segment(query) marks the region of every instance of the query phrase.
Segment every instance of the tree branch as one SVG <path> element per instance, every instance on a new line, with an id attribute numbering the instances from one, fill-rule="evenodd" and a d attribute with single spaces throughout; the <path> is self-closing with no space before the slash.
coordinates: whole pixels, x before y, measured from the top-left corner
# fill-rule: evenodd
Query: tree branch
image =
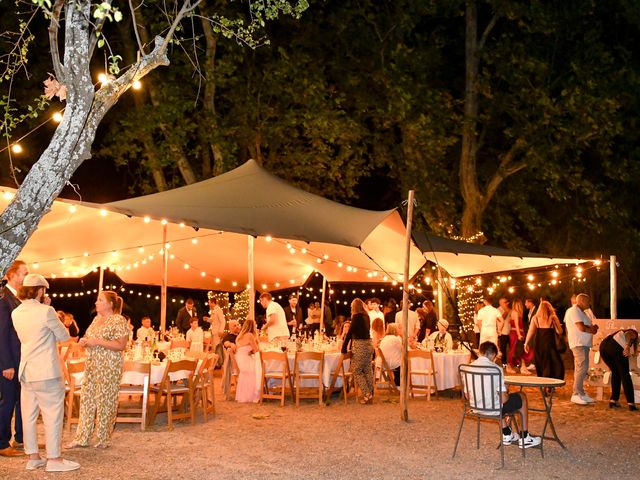
<path id="1" fill-rule="evenodd" d="M 145 55 L 143 44 L 142 44 L 137 25 L 136 18 L 135 8 L 133 6 L 132 0 L 129 0 L 129 5 L 131 13 L 133 27 L 137 42 L 139 51 L 141 55 Z"/>
<path id="2" fill-rule="evenodd" d="M 99 18 L 95 24 L 95 28 L 92 36 L 90 40 L 89 49 L 89 58 L 91 58 L 94 52 L 99 36 L 97 36 L 101 33 L 107 17 L 103 16 L 104 17 Z M 111 6 L 112 0 L 104 0 Z"/>
<path id="3" fill-rule="evenodd" d="M 180 10 L 173 21 L 161 47 L 159 54 L 163 56 L 167 49 L 169 44 L 173 38 L 176 29 L 182 20 L 187 14 L 196 9 L 198 5 L 203 1 L 201 0 L 195 0 L 193 4 L 191 0 L 185 0 Z"/>
<path id="4" fill-rule="evenodd" d="M 64 5 L 64 0 L 56 0 L 51 13 L 51 19 L 48 31 L 49 31 L 49 40 L 54 72 L 59 83 L 64 84 L 66 83 L 66 70 L 60 60 L 58 40 L 58 35 L 60 24 L 59 20 L 62 9 Z"/>
<path id="5" fill-rule="evenodd" d="M 526 162 L 521 162 L 514 164 L 510 164 L 514 159 L 516 154 L 523 148 L 526 142 L 523 139 L 519 138 L 514 143 L 509 150 L 502 157 L 499 165 L 496 171 L 487 184 L 486 191 L 484 197 L 484 201 L 488 204 L 502 182 L 503 181 L 510 176 L 527 167 Z"/>
<path id="6" fill-rule="evenodd" d="M 491 31 L 494 27 L 496 24 L 498 17 L 497 13 L 496 15 L 495 13 L 486 27 L 478 43 L 478 51 L 482 50 L 487 39 Z"/>

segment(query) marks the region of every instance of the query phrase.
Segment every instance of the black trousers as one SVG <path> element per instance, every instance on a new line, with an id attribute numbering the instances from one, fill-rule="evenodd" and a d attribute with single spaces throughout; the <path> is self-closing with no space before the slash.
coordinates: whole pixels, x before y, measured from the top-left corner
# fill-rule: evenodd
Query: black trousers
<path id="1" fill-rule="evenodd" d="M 600 343 L 600 351 L 601 357 L 605 363 L 611 370 L 611 395 L 610 399 L 613 401 L 619 401 L 621 385 L 622 384 L 628 404 L 634 404 L 634 390 L 629 368 L 629 359 L 623 355 L 623 348 L 616 342 L 612 336 L 608 336 Z"/>
<path id="2" fill-rule="evenodd" d="M 502 355 L 502 363 L 505 364 L 507 363 L 507 357 L 510 339 L 510 336 L 501 334 L 500 336 L 499 334 L 499 349 Z"/>

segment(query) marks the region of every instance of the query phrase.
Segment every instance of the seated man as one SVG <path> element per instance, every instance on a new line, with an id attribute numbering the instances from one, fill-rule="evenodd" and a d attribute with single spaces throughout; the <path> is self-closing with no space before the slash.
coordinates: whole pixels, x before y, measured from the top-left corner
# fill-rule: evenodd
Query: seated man
<path id="1" fill-rule="evenodd" d="M 541 443 L 541 438 L 529 435 L 528 430 L 528 411 L 526 395 L 522 392 L 512 393 L 507 393 L 506 387 L 504 383 L 504 376 L 502 368 L 498 366 L 500 370 L 500 381 L 499 385 L 500 393 L 500 397 L 497 397 L 498 391 L 494 392 L 496 403 L 502 403 L 502 415 L 508 415 L 517 411 L 521 413 L 522 419 L 523 438 L 522 440 L 517 432 L 513 432 L 505 420 L 503 423 L 502 428 L 503 436 L 503 445 L 509 445 L 515 443 L 519 444 L 520 448 L 528 448 L 536 446 Z M 470 365 L 479 366 L 497 366 L 494 362 L 498 354 L 498 347 L 491 341 L 486 341 L 480 345 L 479 350 L 480 356 Z M 491 379 L 487 377 L 485 380 L 484 390 L 486 396 L 488 390 L 491 389 Z M 466 393 L 471 396 L 473 395 L 473 388 Z"/>
<path id="2" fill-rule="evenodd" d="M 235 342 L 240 331 L 240 326 L 238 320 L 230 320 L 228 324 L 229 328 L 229 332 L 223 337 L 222 342 L 224 348 L 227 348 L 234 352 L 236 351 L 236 346 Z"/>
<path id="3" fill-rule="evenodd" d="M 141 319 L 142 325 L 137 331 L 136 339 L 142 341 L 148 342 L 152 342 L 155 336 L 155 332 L 151 326 L 151 321 L 150 317 L 146 316 Z"/>
<path id="4" fill-rule="evenodd" d="M 440 319 L 437 324 L 438 331 L 434 332 L 429 335 L 428 339 L 434 348 L 438 352 L 445 352 L 449 351 L 453 349 L 453 342 L 451 334 L 447 331 L 449 324 L 446 319 Z"/>

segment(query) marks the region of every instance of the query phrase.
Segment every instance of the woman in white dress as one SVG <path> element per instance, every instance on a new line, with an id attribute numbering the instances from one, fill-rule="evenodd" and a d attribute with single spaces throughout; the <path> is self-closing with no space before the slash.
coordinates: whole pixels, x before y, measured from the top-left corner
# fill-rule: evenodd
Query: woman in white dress
<path id="1" fill-rule="evenodd" d="M 236 340 L 236 360 L 239 370 L 236 391 L 236 401 L 240 403 L 257 403 L 260 397 L 260 384 L 258 376 L 259 373 L 256 358 L 254 354 L 259 352 L 256 326 L 253 319 L 246 319 Z"/>

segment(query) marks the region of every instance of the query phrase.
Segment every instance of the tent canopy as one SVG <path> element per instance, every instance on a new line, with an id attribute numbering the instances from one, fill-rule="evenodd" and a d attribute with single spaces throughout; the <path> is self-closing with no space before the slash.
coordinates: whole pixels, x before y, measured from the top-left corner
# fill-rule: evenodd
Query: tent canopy
<path id="1" fill-rule="evenodd" d="M 457 278 L 475 275 L 519 270 L 544 267 L 559 264 L 578 264 L 591 261 L 587 259 L 565 258 L 557 258 L 550 255 L 517 251 L 496 247 L 443 238 L 421 232 L 414 232 L 414 239 L 426 259 L 441 266 L 452 276 Z"/>
<path id="2" fill-rule="evenodd" d="M 48 277 L 81 277 L 99 265 L 111 267 L 127 283 L 161 285 L 162 275 L 163 229 L 166 225 L 170 256 L 168 285 L 177 287 L 237 291 L 243 290 L 247 283 L 248 235 L 256 236 L 254 247 L 256 289 L 273 290 L 300 285 L 317 269 L 330 281 L 371 282 L 399 279 L 404 265 L 404 224 L 397 210 L 377 212 L 345 206 L 295 188 L 265 171 L 252 160 L 239 168 L 215 178 L 173 190 L 103 205 L 60 200 L 56 201 L 22 251 L 20 258 L 30 264 L 31 269 Z M 414 275 L 424 263 L 421 252 L 412 246 L 410 274 Z M 7 188 L 0 201 L 0 207 L 5 207 L 15 191 Z"/>

